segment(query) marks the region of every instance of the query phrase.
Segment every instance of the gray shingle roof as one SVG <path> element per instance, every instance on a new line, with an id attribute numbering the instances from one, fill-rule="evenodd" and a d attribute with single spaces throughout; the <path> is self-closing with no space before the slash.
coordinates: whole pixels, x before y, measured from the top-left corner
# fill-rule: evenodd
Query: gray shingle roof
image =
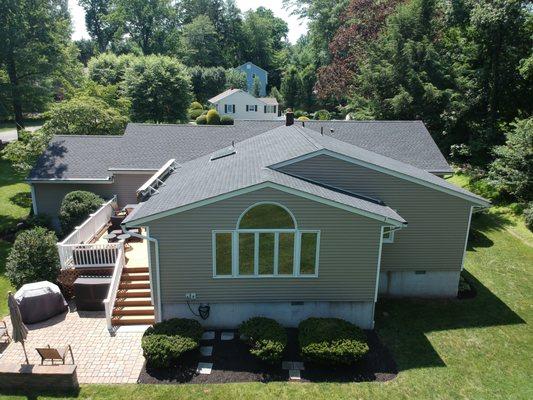
<path id="1" fill-rule="evenodd" d="M 184 163 L 227 146 L 233 141 L 239 142 L 270 130 L 284 125 L 284 121 L 238 121 L 232 126 L 199 126 L 187 124 L 177 125 L 147 124 L 129 123 L 123 136 L 55 136 L 30 173 L 28 179 L 106 179 L 111 175 L 108 168 L 143 168 L 156 170 L 169 159 L 175 158 L 178 163 Z M 422 122 L 418 121 L 363 122 L 349 121 L 306 121 L 305 127 L 320 133 L 321 127 L 325 134 L 340 140 L 432 172 L 438 171 L 447 172 L 452 171 Z"/>
<path id="2" fill-rule="evenodd" d="M 393 210 L 384 204 L 299 179 L 279 172 L 267 167 L 282 161 L 307 154 L 316 150 L 316 146 L 301 132 L 301 128 L 282 126 L 239 143 L 235 147 L 236 152 L 232 155 L 212 161 L 209 154 L 183 164 L 167 178 L 165 185 L 158 189 L 159 193 L 152 196 L 137 209 L 126 221 L 138 220 L 233 192 L 267 183 L 278 185 L 305 194 L 330 201 L 336 204 L 359 210 L 364 213 L 394 220 L 398 223 L 405 223 L 404 219 Z"/>
<path id="3" fill-rule="evenodd" d="M 235 93 L 243 91 L 244 90 L 240 89 L 230 88 L 232 89 L 228 89 L 209 99 L 208 101 L 212 103 L 218 102 L 226 97 L 231 95 Z"/>

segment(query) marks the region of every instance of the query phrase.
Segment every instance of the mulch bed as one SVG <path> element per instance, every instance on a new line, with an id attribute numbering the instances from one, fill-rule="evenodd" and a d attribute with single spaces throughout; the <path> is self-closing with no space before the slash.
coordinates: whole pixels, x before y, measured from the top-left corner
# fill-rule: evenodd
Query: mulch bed
<path id="1" fill-rule="evenodd" d="M 197 352 L 185 356 L 177 367 L 169 369 L 156 369 L 145 365 L 138 379 L 138 383 L 155 384 L 210 383 L 257 382 L 289 381 L 288 371 L 281 369 L 281 365 L 272 366 L 262 362 L 250 354 L 248 347 L 245 343 L 238 339 L 238 334 L 235 330 L 235 338 L 230 341 L 220 341 L 220 335 L 221 331 L 217 329 L 214 341 L 202 341 L 200 345 L 213 346 L 213 353 L 211 357 L 203 357 Z M 305 370 L 301 372 L 301 382 L 350 382 L 387 381 L 395 378 L 398 372 L 395 362 L 389 350 L 382 344 L 374 331 L 366 331 L 370 351 L 365 358 L 352 366 L 335 368 L 327 368 L 306 363 Z M 283 361 L 302 361 L 298 350 L 297 329 L 287 329 L 289 341 Z M 201 375 L 196 373 L 198 362 L 213 362 L 213 368 L 210 375 Z"/>

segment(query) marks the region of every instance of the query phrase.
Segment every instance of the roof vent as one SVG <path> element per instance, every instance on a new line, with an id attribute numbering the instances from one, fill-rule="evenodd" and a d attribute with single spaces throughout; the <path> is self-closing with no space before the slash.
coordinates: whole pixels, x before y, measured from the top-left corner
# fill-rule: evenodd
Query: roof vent
<path id="1" fill-rule="evenodd" d="M 232 145 L 217 151 L 211 155 L 210 160 L 211 161 L 212 161 L 226 157 L 232 155 L 236 153 L 234 142 L 232 142 Z"/>

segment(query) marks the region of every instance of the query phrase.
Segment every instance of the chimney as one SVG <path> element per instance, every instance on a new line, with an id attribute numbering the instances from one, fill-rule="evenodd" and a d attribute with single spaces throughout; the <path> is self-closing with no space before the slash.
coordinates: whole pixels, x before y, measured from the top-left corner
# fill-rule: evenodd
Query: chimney
<path id="1" fill-rule="evenodd" d="M 291 108 L 288 108 L 286 111 L 286 126 L 290 126 L 294 124 L 294 114 Z"/>

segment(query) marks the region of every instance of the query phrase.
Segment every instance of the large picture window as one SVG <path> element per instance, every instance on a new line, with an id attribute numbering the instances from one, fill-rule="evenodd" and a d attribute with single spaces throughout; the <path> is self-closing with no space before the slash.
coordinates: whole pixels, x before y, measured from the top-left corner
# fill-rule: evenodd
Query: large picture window
<path id="1" fill-rule="evenodd" d="M 213 269 L 214 277 L 227 278 L 294 277 L 318 277 L 319 248 L 320 244 L 320 231 L 299 229 L 293 214 L 286 208 L 276 203 L 259 203 L 244 211 L 237 222 L 235 230 L 213 230 Z"/>

